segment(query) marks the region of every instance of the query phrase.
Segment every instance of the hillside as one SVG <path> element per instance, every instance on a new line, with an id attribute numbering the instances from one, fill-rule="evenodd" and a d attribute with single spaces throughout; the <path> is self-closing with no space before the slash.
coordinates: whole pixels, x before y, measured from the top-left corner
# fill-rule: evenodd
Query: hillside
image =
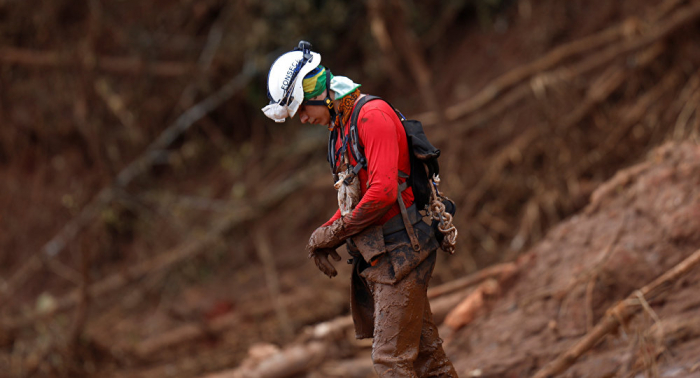
<path id="1" fill-rule="evenodd" d="M 697 294 L 700 281 L 700 146 L 688 143 L 667 143 L 652 152 L 645 162 L 620 171 L 595 191 L 588 206 L 580 213 L 556 226 L 539 242 L 515 261 L 487 274 L 464 281 L 459 289 L 433 288 L 429 293 L 435 318 L 444 321 L 440 327 L 446 350 L 462 377 L 546 377 L 545 368 L 572 377 L 692 377 L 700 375 L 700 298 Z M 369 357 L 370 343 L 352 341 L 352 319 L 343 317 L 309 328 L 295 342 L 280 349 L 270 345 L 255 345 L 239 368 L 212 375 L 207 378 L 282 377 L 308 372 L 311 377 L 374 377 Z"/>
<path id="2" fill-rule="evenodd" d="M 606 316 L 616 316 L 609 310 L 628 296 L 641 302 L 635 293 L 700 249 L 700 150 L 696 144 L 669 143 L 654 151 L 645 162 L 619 172 L 594 192 L 589 205 L 579 214 L 553 228 L 543 240 L 522 256 L 518 265 L 520 275 L 503 298 L 489 300 L 489 313 L 447 337 L 451 340 L 448 347 L 463 372 L 480 369 L 484 376 L 528 376 L 587 335 Z M 567 371 L 565 376 L 588 377 L 646 375 L 688 377 L 700 375 L 700 297 L 696 294 L 700 283 L 700 271 L 697 267 L 688 274 L 668 283 L 664 294 L 651 298 L 647 297 L 649 308 L 631 300 L 630 307 L 638 306 L 637 315 L 623 321 L 621 327 L 605 337 Z"/>
<path id="3" fill-rule="evenodd" d="M 349 266 L 339 265 L 339 277 L 329 280 L 318 272 L 303 251 L 308 235 L 332 214 L 337 204 L 325 160 L 327 129 L 294 121 L 276 126 L 258 111 L 267 103 L 264 88 L 270 61 L 302 39 L 310 40 L 333 72 L 360 82 L 364 92 L 386 97 L 405 114 L 422 120 L 433 143 L 441 149 L 442 190 L 457 203 L 458 246 L 454 257 L 440 256 L 431 284 L 434 304 L 451 357 L 464 376 L 529 376 L 562 353 L 603 319 L 607 309 L 650 282 L 699 248 L 698 163 L 700 84 L 700 0 L 557 1 L 553 0 L 413 2 L 370 0 L 363 2 L 284 0 L 273 2 L 190 0 L 177 2 L 0 1 L 0 229 L 0 370 L 13 377 L 48 376 L 188 377 L 253 369 L 279 350 L 332 344 L 327 364 L 306 360 L 276 376 L 371 376 L 367 345 L 345 337 L 348 310 Z M 697 370 L 697 272 L 691 271 L 615 334 L 610 334 L 567 371 L 567 376 L 692 376 Z M 317 328 L 334 330 L 322 344 L 314 344 Z"/>

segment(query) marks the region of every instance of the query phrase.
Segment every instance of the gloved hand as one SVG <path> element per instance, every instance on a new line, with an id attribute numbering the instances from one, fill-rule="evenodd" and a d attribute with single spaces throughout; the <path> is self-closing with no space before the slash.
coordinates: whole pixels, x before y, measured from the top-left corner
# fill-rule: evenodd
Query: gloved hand
<path id="1" fill-rule="evenodd" d="M 337 275 L 337 271 L 328 259 L 328 255 L 338 262 L 341 258 L 335 250 L 338 247 L 344 243 L 347 236 L 345 234 L 344 220 L 342 217 L 330 225 L 317 228 L 312 234 L 306 247 L 309 259 L 313 258 L 316 265 L 322 272 L 331 278 Z"/>
<path id="2" fill-rule="evenodd" d="M 330 225 L 328 226 L 318 228 L 312 233 L 307 246 L 307 250 L 311 252 L 316 249 L 330 248 L 335 249 L 344 243 L 346 238 L 344 234 L 344 218 L 341 217 Z"/>
<path id="3" fill-rule="evenodd" d="M 328 258 L 329 254 L 335 261 L 340 261 L 341 258 L 334 248 L 322 248 L 318 249 L 310 250 L 308 257 L 310 259 L 313 257 L 315 263 L 319 270 L 325 274 L 330 278 L 332 278 L 337 275 L 337 271 L 329 260 Z"/>

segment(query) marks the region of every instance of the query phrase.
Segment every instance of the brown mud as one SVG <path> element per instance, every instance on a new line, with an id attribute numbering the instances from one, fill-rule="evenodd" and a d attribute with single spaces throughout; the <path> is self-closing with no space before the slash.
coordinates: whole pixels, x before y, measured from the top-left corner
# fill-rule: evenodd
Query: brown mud
<path id="1" fill-rule="evenodd" d="M 261 117 L 269 52 L 308 37 L 323 55 L 326 66 L 363 84 L 362 92 L 383 96 L 409 116 L 422 120 L 432 143 L 441 149 L 441 188 L 458 206 L 454 222 L 460 232 L 454 256 L 439 254 L 428 295 L 447 352 L 461 376 L 523 377 L 532 375 L 587 334 L 605 316 L 607 310 L 700 248 L 698 146 L 700 139 L 700 3 L 696 0 L 570 0 L 475 1 L 471 2 L 327 1 L 320 8 L 300 0 L 267 2 L 199 0 L 176 2 L 0 1 L 0 368 L 0 377 L 190 377 L 258 371 L 260 376 L 373 377 L 369 343 L 354 338 L 349 315 L 351 265 L 337 264 L 338 276 L 329 280 L 307 259 L 304 247 L 312 231 L 331 216 L 337 203 L 325 159 L 326 130 L 288 122 L 281 127 Z M 581 357 L 562 375 L 576 377 L 700 376 L 699 275 L 696 268 Z"/>
<path id="2" fill-rule="evenodd" d="M 448 336 L 447 350 L 463 376 L 475 375 L 476 370 L 486 377 L 528 376 L 566 350 L 587 333 L 614 304 L 649 283 L 700 248 L 700 146 L 670 143 L 654 151 L 644 163 L 621 171 L 594 192 L 590 203 L 583 212 L 553 228 L 544 239 L 518 260 L 520 275 L 510 291 L 495 303 L 489 313 Z M 568 370 L 565 376 L 590 377 L 643 375 L 651 371 L 658 376 L 690 377 L 699 374 L 700 348 L 698 341 L 700 298 L 697 291 L 700 284 L 700 269 L 696 269 L 672 284 L 667 294 L 649 303 L 650 308 L 623 325 L 619 333 L 609 335 Z"/>
<path id="3" fill-rule="evenodd" d="M 700 146 L 692 143 L 667 143 L 651 153 L 645 162 L 619 172 L 595 191 L 588 206 L 580 213 L 555 227 L 527 253 L 521 255 L 500 279 L 488 279 L 471 292 L 458 293 L 460 305 L 452 304 L 439 332 L 444 339 L 444 349 L 461 377 L 515 377 L 548 376 L 543 369 L 551 367 L 563 376 L 580 377 L 696 377 L 700 371 L 700 298 L 697 294 L 700 283 L 700 237 L 697 232 L 700 227 Z M 325 352 L 322 363 L 306 362 L 303 369 L 311 376 L 374 377 L 371 367 L 358 361 L 369 346 L 356 346 L 352 355 Z M 230 371 L 231 376 L 256 376 L 254 365 Z M 317 337 L 316 341 L 338 346 L 344 344 L 343 338 Z M 442 311 L 440 294 L 433 290 L 431 304 L 433 310 Z M 298 341 L 294 345 L 303 348 L 305 341 Z M 444 313 L 435 317 L 439 321 L 445 318 Z M 383 331 L 394 332 L 392 325 Z M 462 304 L 473 309 L 463 311 Z"/>

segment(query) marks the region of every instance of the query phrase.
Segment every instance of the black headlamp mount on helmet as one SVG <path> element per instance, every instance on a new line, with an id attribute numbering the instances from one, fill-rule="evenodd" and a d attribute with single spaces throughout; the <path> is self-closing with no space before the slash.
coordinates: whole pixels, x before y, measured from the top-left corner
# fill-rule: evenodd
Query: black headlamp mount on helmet
<path id="1" fill-rule="evenodd" d="M 309 42 L 301 40 L 296 48 L 293 49 L 293 51 L 302 51 L 304 60 L 308 62 L 312 60 L 311 50 L 312 46 Z"/>

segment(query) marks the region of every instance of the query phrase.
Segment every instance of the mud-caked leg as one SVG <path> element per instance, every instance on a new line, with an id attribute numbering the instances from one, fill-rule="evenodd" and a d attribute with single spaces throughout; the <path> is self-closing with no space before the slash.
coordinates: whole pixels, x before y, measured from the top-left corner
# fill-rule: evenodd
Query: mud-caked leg
<path id="1" fill-rule="evenodd" d="M 418 357 L 414 363 L 415 371 L 419 377 L 443 377 L 456 378 L 458 376 L 452 364 L 446 355 L 442 347 L 442 341 L 439 336 L 437 327 L 434 322 L 428 299 L 426 294 L 425 300 L 423 322 Z"/>
<path id="2" fill-rule="evenodd" d="M 435 262 L 435 258 L 426 260 L 400 281 L 393 285 L 382 284 L 373 282 L 370 285 L 374 302 L 374 335 L 372 356 L 375 370 L 380 377 L 419 377 L 414 368 L 414 364 L 419 355 L 425 313 L 427 286 Z"/>

